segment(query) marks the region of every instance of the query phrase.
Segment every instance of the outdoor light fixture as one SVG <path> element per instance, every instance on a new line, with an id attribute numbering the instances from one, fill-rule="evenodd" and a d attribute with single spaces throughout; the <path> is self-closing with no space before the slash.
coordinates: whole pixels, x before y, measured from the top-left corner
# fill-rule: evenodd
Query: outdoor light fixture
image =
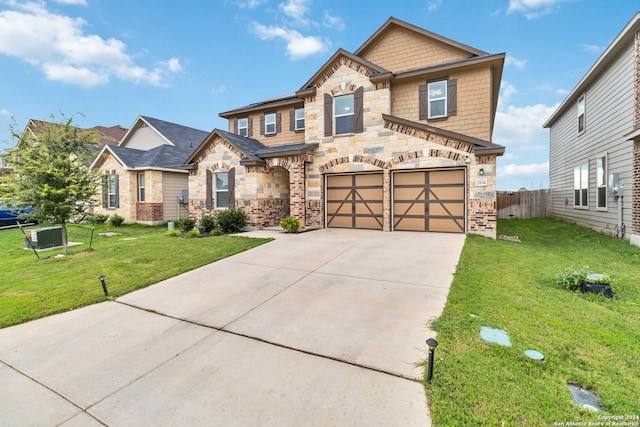
<path id="1" fill-rule="evenodd" d="M 98 277 L 98 278 L 101 282 L 101 283 L 105 296 L 108 296 L 108 292 L 105 281 L 105 276 L 101 274 Z"/>
<path id="2" fill-rule="evenodd" d="M 479 171 L 479 175 L 482 176 L 486 173 L 485 172 L 483 168 L 482 167 Z"/>
<path id="3" fill-rule="evenodd" d="M 467 164 L 470 164 L 471 163 L 471 159 L 468 155 L 465 160 L 466 165 Z"/>
<path id="4" fill-rule="evenodd" d="M 429 349 L 428 371 L 428 375 L 427 380 L 430 384 L 433 374 L 433 365 L 434 351 L 437 346 L 438 346 L 438 342 L 433 338 L 430 338 L 426 340 L 426 344 L 428 345 Z"/>

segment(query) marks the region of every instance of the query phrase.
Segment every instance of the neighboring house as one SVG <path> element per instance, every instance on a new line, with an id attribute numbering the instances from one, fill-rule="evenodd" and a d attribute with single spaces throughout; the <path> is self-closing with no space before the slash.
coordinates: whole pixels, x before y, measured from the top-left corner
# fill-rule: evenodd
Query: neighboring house
<path id="1" fill-rule="evenodd" d="M 185 161 L 208 134 L 208 132 L 140 115 L 117 146 L 105 145 L 91 166 L 101 177 L 100 202 L 94 210 L 95 213 L 110 215 L 117 214 L 130 223 L 135 222 L 153 225 L 175 220 L 188 216 L 186 192 L 188 188 L 188 171 L 181 168 Z"/>
<path id="2" fill-rule="evenodd" d="M 552 191 L 552 215 L 570 221 L 605 231 L 618 231 L 635 244 L 640 244 L 640 14 L 638 12 L 609 46 L 543 126 L 550 129 L 550 187 Z M 614 194 L 615 176 L 620 184 Z"/>
<path id="3" fill-rule="evenodd" d="M 504 147 L 491 142 L 505 55 L 487 53 L 422 29 L 394 18 L 390 19 L 352 54 L 340 48 L 295 94 L 260 102 L 219 114 L 229 122 L 228 131 L 215 129 L 184 163 L 189 172 L 189 199 L 191 215 L 196 218 L 218 209 L 235 206 L 247 211 L 249 225 L 257 227 L 273 226 L 288 215 L 296 216 L 307 227 L 334 227 L 474 233 L 496 238 L 496 156 L 504 154 Z"/>

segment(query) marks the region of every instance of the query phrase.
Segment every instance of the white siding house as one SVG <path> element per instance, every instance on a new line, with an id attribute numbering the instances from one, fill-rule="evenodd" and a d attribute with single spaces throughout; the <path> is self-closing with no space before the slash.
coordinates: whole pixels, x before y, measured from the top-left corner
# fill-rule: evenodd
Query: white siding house
<path id="1" fill-rule="evenodd" d="M 547 121 L 543 126 L 550 129 L 550 187 L 552 191 L 552 215 L 573 222 L 606 232 L 617 233 L 635 243 L 640 243 L 640 166 L 638 142 L 640 133 L 640 12 L 631 20 Z M 617 193 L 611 191 L 614 183 L 612 174 L 616 174 L 622 184 Z"/>

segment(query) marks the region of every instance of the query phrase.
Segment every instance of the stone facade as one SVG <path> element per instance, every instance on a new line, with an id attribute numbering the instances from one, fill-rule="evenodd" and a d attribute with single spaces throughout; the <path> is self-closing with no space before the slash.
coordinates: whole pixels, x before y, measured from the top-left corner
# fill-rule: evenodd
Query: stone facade
<path id="1" fill-rule="evenodd" d="M 633 160 L 633 175 L 632 198 L 632 233 L 637 236 L 640 235 L 640 141 L 634 141 Z"/>

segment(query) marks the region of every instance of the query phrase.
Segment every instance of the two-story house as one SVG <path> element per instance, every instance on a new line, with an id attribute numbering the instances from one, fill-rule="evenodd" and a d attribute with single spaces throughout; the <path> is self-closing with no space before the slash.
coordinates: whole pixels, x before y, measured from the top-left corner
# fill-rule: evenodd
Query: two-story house
<path id="1" fill-rule="evenodd" d="M 189 172 L 189 199 L 191 215 L 196 218 L 215 210 L 235 206 L 246 211 L 249 224 L 256 227 L 276 225 L 288 215 L 296 216 L 307 227 L 330 227 L 475 233 L 496 238 L 496 157 L 504 153 L 504 147 L 491 142 L 505 55 L 487 53 L 396 19 L 391 18 L 353 53 L 340 49 L 293 94 L 260 102 L 219 114 L 228 121 L 228 130 L 214 130 L 184 163 Z"/>
<path id="2" fill-rule="evenodd" d="M 630 239 L 632 243 L 640 246 L 640 13 L 637 13 L 592 66 L 543 126 L 550 129 L 550 187 L 552 191 L 552 215 L 567 220 Z"/>

